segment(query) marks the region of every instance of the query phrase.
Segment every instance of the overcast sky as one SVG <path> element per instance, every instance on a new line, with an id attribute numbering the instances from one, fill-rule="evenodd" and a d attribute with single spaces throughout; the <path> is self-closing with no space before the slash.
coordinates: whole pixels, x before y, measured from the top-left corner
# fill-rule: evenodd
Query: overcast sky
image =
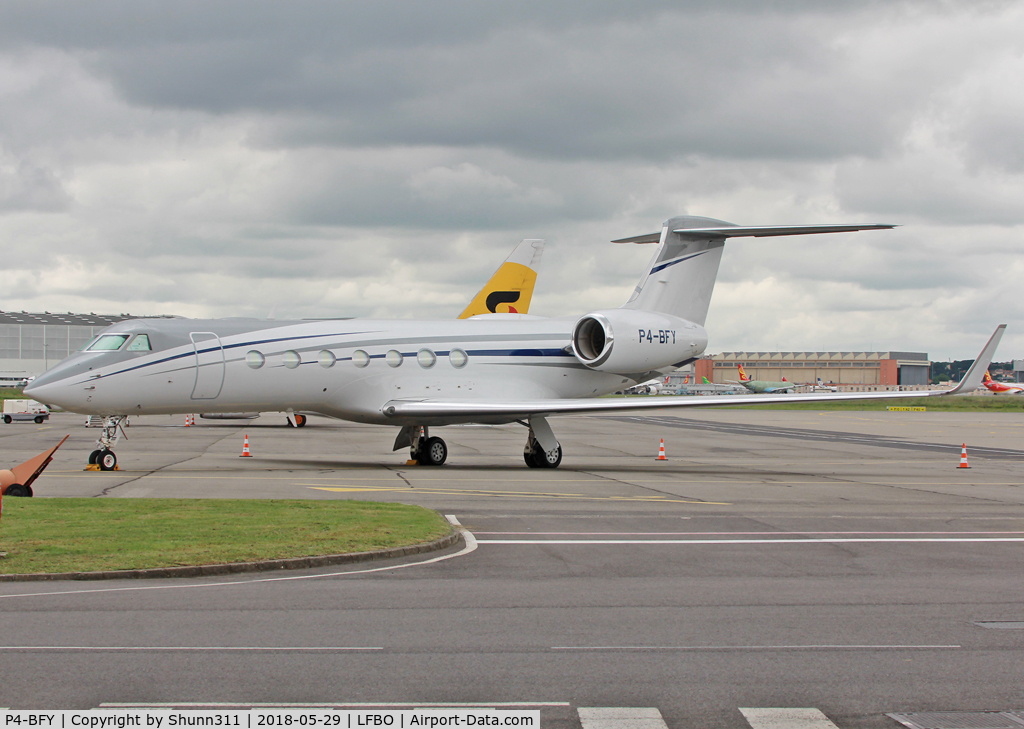
<path id="1" fill-rule="evenodd" d="M 560 316 L 622 305 L 650 258 L 650 246 L 612 245 L 609 240 L 654 231 L 672 215 L 687 213 L 743 224 L 894 223 L 896 231 L 728 242 L 707 323 L 710 350 L 916 350 L 938 359 L 973 357 L 998 322 L 1011 325 L 996 359 L 1024 358 L 1024 2 L 764 2 L 439 2 L 375 0 L 371 2 L 58 2 L 0 2 L 0 246 L 4 252 L 0 310 L 297 318 L 337 316 L 454 318 L 519 240 L 532 236 L 548 240 L 531 313 Z"/>

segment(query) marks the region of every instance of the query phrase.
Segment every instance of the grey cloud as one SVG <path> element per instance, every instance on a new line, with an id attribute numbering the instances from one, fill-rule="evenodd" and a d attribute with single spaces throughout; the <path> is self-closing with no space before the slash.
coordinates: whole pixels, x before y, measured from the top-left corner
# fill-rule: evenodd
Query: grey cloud
<path id="1" fill-rule="evenodd" d="M 54 172 L 45 168 L 22 162 L 13 162 L 7 165 L 0 157 L 0 214 L 14 212 L 54 212 L 66 210 L 72 202 L 72 198 Z"/>
<path id="2" fill-rule="evenodd" d="M 44 22 L 46 4 L 34 14 L 21 8 L 6 32 L 11 40 L 68 48 L 85 47 L 92 67 L 105 73 L 132 104 L 157 108 L 189 109 L 211 114 L 256 113 L 266 116 L 264 143 L 287 146 L 313 144 L 493 146 L 536 157 L 676 159 L 687 154 L 807 158 L 878 154 L 905 125 L 907 113 L 925 92 L 895 75 L 866 75 L 855 66 L 856 56 L 830 42 L 848 27 L 878 18 L 875 5 L 788 3 L 763 5 L 746 3 L 649 4 L 641 10 L 612 3 L 493 4 L 385 3 L 311 5 L 303 13 L 283 5 L 180 4 L 166 5 L 102 5 L 94 17 L 80 10 Z"/>

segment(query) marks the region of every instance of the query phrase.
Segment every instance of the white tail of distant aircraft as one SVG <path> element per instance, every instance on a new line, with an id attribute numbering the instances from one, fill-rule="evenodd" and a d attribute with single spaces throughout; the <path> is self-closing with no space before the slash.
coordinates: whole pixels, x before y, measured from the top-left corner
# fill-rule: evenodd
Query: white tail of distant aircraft
<path id="1" fill-rule="evenodd" d="M 725 239 L 892 228 L 887 225 L 741 227 L 712 219 L 684 216 L 668 220 L 660 233 L 618 241 L 659 244 L 632 297 L 623 307 L 556 319 L 497 313 L 451 321 L 394 321 L 372 320 L 277 322 L 234 320 L 132 320 L 113 325 L 82 350 L 33 381 L 25 395 L 75 412 L 108 416 L 107 425 L 91 457 L 102 469 L 114 468 L 118 424 L 126 415 L 190 413 L 201 403 L 203 412 L 274 411 L 290 407 L 347 420 L 400 427 L 394 448 L 410 447 L 411 456 L 424 465 L 440 465 L 447 459 L 447 445 L 428 428 L 459 423 L 522 423 L 529 427 L 523 458 L 530 467 L 557 467 L 563 452 L 547 419 L 557 415 L 781 401 L 875 399 L 942 396 L 976 389 L 1006 326 L 999 326 L 960 385 L 948 391 L 782 395 L 742 395 L 676 398 L 599 399 L 603 395 L 670 372 L 700 356 L 708 343 L 704 324 Z"/>

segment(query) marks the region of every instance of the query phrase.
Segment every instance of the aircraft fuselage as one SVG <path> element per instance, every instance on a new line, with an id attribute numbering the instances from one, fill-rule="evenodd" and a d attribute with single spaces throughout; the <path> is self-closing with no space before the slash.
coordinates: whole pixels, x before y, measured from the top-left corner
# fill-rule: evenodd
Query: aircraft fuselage
<path id="1" fill-rule="evenodd" d="M 504 416 L 409 421 L 383 414 L 382 407 L 391 400 L 456 399 L 538 400 L 593 397 L 619 390 L 636 380 L 628 374 L 600 372 L 581 364 L 568 347 L 576 318 L 550 319 L 501 315 L 460 321 L 337 320 L 300 322 L 271 322 L 252 320 L 143 319 L 123 322 L 104 330 L 103 334 L 148 335 L 152 351 L 80 351 L 33 382 L 33 397 L 74 412 L 97 415 L 204 413 L 298 409 L 359 422 L 396 425 L 437 425 L 455 422 L 509 422 L 515 418 Z M 699 334 L 693 356 L 699 355 L 707 342 L 703 328 L 692 325 Z M 656 357 L 660 342 L 656 332 L 648 345 Z M 672 362 L 660 362 L 670 370 Z M 646 378 L 648 372 L 634 374 Z"/>

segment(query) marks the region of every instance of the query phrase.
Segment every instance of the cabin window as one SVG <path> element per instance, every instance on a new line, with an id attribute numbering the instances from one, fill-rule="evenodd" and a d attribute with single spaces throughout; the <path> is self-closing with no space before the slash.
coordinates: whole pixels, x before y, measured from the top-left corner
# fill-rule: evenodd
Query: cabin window
<path id="1" fill-rule="evenodd" d="M 403 362 L 403 356 L 398 350 L 389 350 L 385 356 L 385 360 L 389 367 L 398 368 Z"/>
<path id="2" fill-rule="evenodd" d="M 114 351 L 119 349 L 131 335 L 125 334 L 109 334 L 98 337 L 94 343 L 89 346 L 88 351 Z"/>
<path id="3" fill-rule="evenodd" d="M 245 359 L 247 366 L 253 369 L 258 369 L 264 366 L 265 362 L 265 356 L 260 352 L 256 350 L 250 350 L 246 355 Z"/>
<path id="4" fill-rule="evenodd" d="M 320 366 L 324 368 L 329 368 L 333 367 L 337 360 L 336 356 L 330 350 L 322 350 L 319 354 L 318 359 Z"/>
<path id="5" fill-rule="evenodd" d="M 363 350 L 355 350 L 352 355 L 352 360 L 355 366 L 362 368 L 367 366 L 370 361 L 370 357 L 368 353 Z"/>
<path id="6" fill-rule="evenodd" d="M 292 350 L 284 351 L 283 362 L 285 367 L 291 369 L 297 368 L 301 363 L 301 358 L 298 352 Z"/>
<path id="7" fill-rule="evenodd" d="M 420 349 L 417 355 L 417 361 L 420 366 L 426 369 L 433 367 L 436 362 L 437 357 L 430 349 Z"/>
<path id="8" fill-rule="evenodd" d="M 144 334 L 138 334 L 126 348 L 126 351 L 151 351 L 152 349 L 148 335 Z"/>
<path id="9" fill-rule="evenodd" d="M 465 351 L 456 348 L 451 350 L 449 354 L 449 360 L 452 366 L 458 368 L 464 367 L 468 361 L 468 356 Z"/>

